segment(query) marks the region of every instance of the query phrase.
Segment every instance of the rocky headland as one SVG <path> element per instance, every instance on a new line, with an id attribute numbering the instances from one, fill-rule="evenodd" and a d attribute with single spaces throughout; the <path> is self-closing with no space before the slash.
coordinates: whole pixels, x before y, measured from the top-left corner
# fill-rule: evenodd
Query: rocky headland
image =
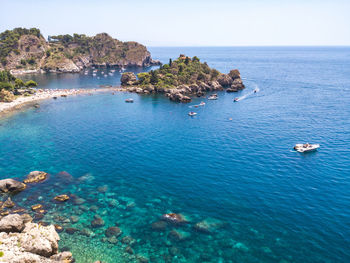
<path id="1" fill-rule="evenodd" d="M 145 46 L 133 41 L 127 42 L 123 42 L 113 38 L 106 33 L 101 33 L 91 37 L 82 34 L 50 36 L 47 42 L 38 28 L 33 28 L 29 29 L 21 28 L 16 28 L 12 30 L 6 30 L 0 34 L 0 69 L 9 70 L 14 74 L 29 73 L 60 72 L 79 72 L 85 68 L 92 67 L 121 67 L 136 66 L 141 67 L 154 65 L 158 65 L 161 63 L 152 59 L 150 53 Z"/>
<path id="2" fill-rule="evenodd" d="M 228 92 L 236 92 L 245 88 L 245 87 L 240 76 L 240 72 L 236 69 L 232 70 L 227 74 L 220 73 L 218 70 L 210 68 L 206 63 L 201 63 L 199 59 L 196 56 L 192 58 L 181 54 L 180 57 L 174 61 L 170 60 L 168 64 L 162 65 L 159 69 L 144 73 L 140 73 L 136 76 L 133 72 L 124 72 L 121 78 L 121 85 L 129 91 L 141 94 L 160 93 L 164 93 L 170 100 L 178 102 L 191 102 L 191 96 L 196 96 L 200 97 L 205 95 L 208 91 L 218 91 L 225 90 Z"/>

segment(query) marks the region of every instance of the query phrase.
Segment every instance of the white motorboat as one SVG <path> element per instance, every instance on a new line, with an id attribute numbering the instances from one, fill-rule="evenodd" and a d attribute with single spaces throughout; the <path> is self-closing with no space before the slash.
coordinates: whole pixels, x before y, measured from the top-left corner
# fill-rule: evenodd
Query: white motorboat
<path id="1" fill-rule="evenodd" d="M 204 106 L 205 104 L 205 102 L 202 102 L 198 105 L 200 106 Z"/>
<path id="2" fill-rule="evenodd" d="M 308 152 L 317 150 L 320 146 L 320 144 L 312 144 L 307 143 L 303 144 L 297 144 L 294 146 L 294 150 L 295 150 L 302 153 L 304 152 Z"/>
<path id="3" fill-rule="evenodd" d="M 197 115 L 197 113 L 192 111 L 188 113 L 189 116 L 193 116 Z"/>
<path id="4" fill-rule="evenodd" d="M 135 101 L 131 98 L 129 98 L 124 101 L 127 103 L 133 103 Z"/>
<path id="5" fill-rule="evenodd" d="M 218 99 L 218 95 L 217 94 L 213 94 L 209 96 L 208 99 L 209 100 L 217 100 Z"/>

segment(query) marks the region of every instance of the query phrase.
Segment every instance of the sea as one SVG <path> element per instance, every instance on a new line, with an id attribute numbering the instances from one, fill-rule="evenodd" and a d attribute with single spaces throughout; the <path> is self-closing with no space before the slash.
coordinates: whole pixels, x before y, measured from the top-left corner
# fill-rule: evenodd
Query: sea
<path id="1" fill-rule="evenodd" d="M 48 179 L 41 183 L 29 185 L 25 191 L 12 197 L 13 201 L 33 216 L 35 222 L 60 225 L 64 230 L 60 233 L 60 251 L 72 251 L 77 263 L 108 262 L 183 262 L 312 263 L 350 262 L 350 47 L 149 47 L 152 57 L 166 63 L 182 54 L 195 57 L 226 74 L 232 69 L 239 69 L 246 89 L 237 93 L 218 92 L 218 100 L 206 100 L 210 93 L 187 104 L 172 102 L 163 95 L 141 95 L 123 92 L 106 92 L 40 101 L 40 108 L 29 107 L 0 120 L 0 179 L 13 178 L 23 180 L 30 171 L 39 170 L 49 173 Z M 36 80 L 43 89 L 99 88 L 106 85 L 119 85 L 121 73 L 112 69 L 99 69 L 94 77 L 92 70 L 76 74 L 27 75 L 23 78 Z M 295 143 L 320 143 L 320 148 L 315 152 L 299 153 L 293 150 Z M 181 213 L 185 222 L 175 224 L 162 218 L 165 213 Z M 67 194 L 71 199 L 62 203 L 52 200 L 58 194 Z M 29 208 L 35 204 L 42 204 L 46 212 L 39 214 Z M 127 68 L 126 71 L 143 72 L 154 68 Z M 119 235 L 111 235 L 109 227 L 118 227 Z M 135 103 L 125 103 L 126 98 L 133 98 Z M 198 114 L 193 117 L 187 116 L 190 110 Z M 196 106 L 203 101 L 205 106 Z M 93 225 L 97 220 L 101 226 Z"/>

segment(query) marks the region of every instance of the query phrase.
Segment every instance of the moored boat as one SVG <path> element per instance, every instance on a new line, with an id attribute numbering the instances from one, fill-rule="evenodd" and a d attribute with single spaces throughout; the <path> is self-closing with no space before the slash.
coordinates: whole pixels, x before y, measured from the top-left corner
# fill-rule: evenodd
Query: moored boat
<path id="1" fill-rule="evenodd" d="M 197 113 L 192 111 L 188 113 L 189 116 L 193 116 L 197 115 Z"/>
<path id="2" fill-rule="evenodd" d="M 218 95 L 217 94 L 213 94 L 209 96 L 208 99 L 209 100 L 217 100 L 218 99 Z"/>
<path id="3" fill-rule="evenodd" d="M 135 101 L 131 98 L 129 98 L 124 101 L 127 103 L 133 103 Z"/>
<path id="4" fill-rule="evenodd" d="M 294 146 L 294 150 L 295 150 L 302 153 L 304 152 L 308 152 L 317 150 L 320 146 L 320 144 L 314 144 L 307 143 L 303 144 L 297 144 Z"/>

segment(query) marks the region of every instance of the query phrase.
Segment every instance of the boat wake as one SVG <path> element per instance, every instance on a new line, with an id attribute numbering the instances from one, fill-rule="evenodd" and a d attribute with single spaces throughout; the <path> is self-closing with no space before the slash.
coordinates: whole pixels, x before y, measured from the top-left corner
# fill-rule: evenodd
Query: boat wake
<path id="1" fill-rule="evenodd" d="M 252 95 L 259 92 L 260 90 L 259 86 L 257 84 L 253 84 L 255 85 L 255 87 L 251 92 L 247 93 L 244 95 L 240 97 L 237 97 L 233 100 L 235 101 L 239 101 L 243 100 Z"/>

